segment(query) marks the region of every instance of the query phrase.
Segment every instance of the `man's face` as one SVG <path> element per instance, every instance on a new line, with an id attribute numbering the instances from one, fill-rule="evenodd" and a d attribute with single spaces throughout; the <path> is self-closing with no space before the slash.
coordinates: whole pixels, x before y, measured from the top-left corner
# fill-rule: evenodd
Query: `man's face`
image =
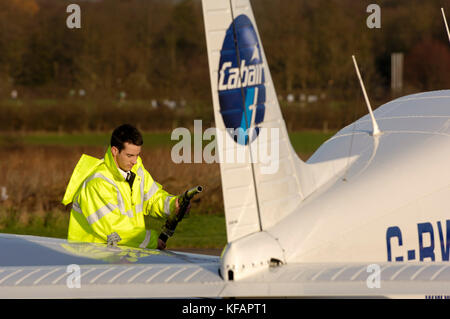
<path id="1" fill-rule="evenodd" d="M 138 156 L 140 155 L 141 150 L 141 146 L 139 146 L 125 142 L 124 144 L 124 148 L 119 152 L 118 148 L 114 146 L 110 148 L 117 166 L 123 170 L 127 171 L 131 170 L 134 165 L 136 164 Z"/>

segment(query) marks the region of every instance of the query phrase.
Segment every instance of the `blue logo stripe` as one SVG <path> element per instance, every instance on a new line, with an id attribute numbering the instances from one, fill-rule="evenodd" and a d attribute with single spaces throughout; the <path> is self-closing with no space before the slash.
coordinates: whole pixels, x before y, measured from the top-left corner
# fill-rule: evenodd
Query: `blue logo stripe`
<path id="1" fill-rule="evenodd" d="M 245 108 L 245 112 L 243 112 L 242 117 L 241 123 L 240 127 L 244 129 L 244 131 L 249 127 L 251 126 L 252 113 L 253 111 L 248 107 L 253 104 L 255 92 L 255 88 L 250 88 L 246 90 Z M 247 121 L 245 121 L 245 116 L 247 113 Z"/>
<path id="2" fill-rule="evenodd" d="M 226 128 L 235 129 L 227 131 L 231 134 L 234 134 L 234 140 L 241 145 L 247 145 L 253 141 L 259 134 L 259 126 L 264 120 L 266 96 L 265 87 L 265 79 L 264 68 L 260 44 L 254 27 L 250 19 L 245 15 L 240 15 L 234 19 L 227 30 L 224 41 L 221 48 L 218 75 L 218 93 L 220 108 L 220 112 Z M 251 136 L 251 141 L 246 133 L 249 127 L 254 128 L 256 134 Z"/>
<path id="3" fill-rule="evenodd" d="M 239 132 L 238 142 L 241 144 L 247 144 L 248 142 L 248 134 L 250 134 L 250 130 L 248 130 L 249 126 L 250 128 L 252 124 L 251 122 L 253 110 L 250 109 L 250 106 L 253 104 L 255 92 L 255 88 L 250 88 L 246 90 L 245 107 L 245 112 L 242 113 L 240 128 L 243 130 Z M 246 117 L 247 114 L 247 119 Z"/>

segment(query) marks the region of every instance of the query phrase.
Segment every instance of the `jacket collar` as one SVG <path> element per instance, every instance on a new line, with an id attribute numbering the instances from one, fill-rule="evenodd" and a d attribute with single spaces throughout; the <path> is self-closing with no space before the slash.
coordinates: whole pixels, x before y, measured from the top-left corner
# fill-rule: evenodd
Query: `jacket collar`
<path id="1" fill-rule="evenodd" d="M 111 150 L 111 146 L 109 146 L 106 152 L 104 159 L 105 164 L 109 171 L 111 172 L 115 179 L 120 180 L 125 180 L 123 176 L 120 173 L 114 160 Z"/>

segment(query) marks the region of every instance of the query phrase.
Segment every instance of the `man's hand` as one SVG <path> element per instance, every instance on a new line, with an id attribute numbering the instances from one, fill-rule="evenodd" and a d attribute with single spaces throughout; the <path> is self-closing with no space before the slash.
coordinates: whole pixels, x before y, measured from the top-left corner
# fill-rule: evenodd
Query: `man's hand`
<path id="1" fill-rule="evenodd" d="M 158 237 L 158 244 L 157 249 L 162 250 L 164 250 L 166 247 L 166 243 L 160 239 Z"/>
<path id="2" fill-rule="evenodd" d="M 176 204 L 175 214 L 178 215 L 180 209 L 179 204 L 179 197 L 176 198 L 175 206 Z"/>
<path id="3" fill-rule="evenodd" d="M 176 206 L 175 210 L 175 214 L 178 215 L 180 210 L 179 201 L 179 197 L 177 197 L 176 200 L 175 204 Z M 185 214 L 186 216 L 189 212 L 191 207 L 191 203 L 189 201 L 189 204 L 186 210 Z"/>

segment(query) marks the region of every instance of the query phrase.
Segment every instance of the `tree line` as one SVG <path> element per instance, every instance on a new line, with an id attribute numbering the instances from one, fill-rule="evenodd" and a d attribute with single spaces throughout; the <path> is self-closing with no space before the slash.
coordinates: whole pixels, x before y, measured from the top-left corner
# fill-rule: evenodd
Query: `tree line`
<path id="1" fill-rule="evenodd" d="M 116 98 L 124 91 L 128 99 L 170 98 L 191 101 L 205 107 L 205 112 L 211 112 L 209 105 L 211 100 L 205 39 L 201 3 L 197 0 L 105 0 L 80 1 L 82 29 L 70 29 L 66 27 L 66 6 L 73 1 L 49 0 L 0 0 L 0 100 L 10 97 L 11 91 L 18 90 L 20 96 L 47 98 L 66 98 L 81 89 L 92 98 Z M 313 109 L 319 111 L 320 123 L 324 122 L 324 111 L 344 116 L 339 125 L 347 121 L 348 113 L 344 101 L 362 101 L 350 55 L 355 54 L 371 97 L 378 102 L 392 98 L 390 91 L 390 53 L 404 52 L 404 93 L 450 88 L 450 48 L 440 13 L 442 5 L 450 13 L 443 0 L 390 0 L 376 1 L 381 9 L 381 28 L 369 28 L 366 23 L 369 13 L 365 10 L 372 1 L 336 0 L 253 0 L 252 6 L 277 92 L 288 107 L 285 97 L 292 93 L 298 101 L 300 94 L 313 94 L 324 97 Z"/>

